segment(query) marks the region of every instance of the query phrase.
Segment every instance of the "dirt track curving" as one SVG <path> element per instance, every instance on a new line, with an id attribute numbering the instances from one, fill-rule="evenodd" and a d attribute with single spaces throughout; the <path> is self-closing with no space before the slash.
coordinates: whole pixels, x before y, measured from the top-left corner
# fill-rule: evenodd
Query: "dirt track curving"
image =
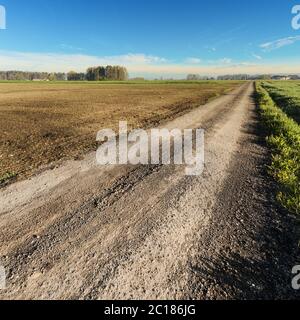
<path id="1" fill-rule="evenodd" d="M 119 166 L 103 168 L 95 166 L 95 153 L 90 154 L 82 161 L 70 161 L 56 169 L 44 172 L 30 180 L 17 183 L 0 190 L 0 251 L 1 261 L 8 273 L 8 289 L 0 292 L 0 298 L 22 299 L 176 299 L 295 298 L 296 292 L 290 289 L 291 269 L 298 262 L 294 225 L 294 218 L 279 210 L 274 200 L 274 186 L 265 173 L 269 154 L 264 144 L 253 101 L 253 83 L 247 83 L 238 89 L 164 125 L 168 128 L 204 128 L 206 132 L 206 163 L 203 175 L 198 177 L 186 177 L 183 167 L 163 166 Z"/>

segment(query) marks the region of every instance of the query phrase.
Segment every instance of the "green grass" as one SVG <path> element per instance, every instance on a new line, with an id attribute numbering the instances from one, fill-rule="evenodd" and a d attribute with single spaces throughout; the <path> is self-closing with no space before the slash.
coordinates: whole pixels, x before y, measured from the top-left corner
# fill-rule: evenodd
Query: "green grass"
<path id="1" fill-rule="evenodd" d="M 276 103 L 287 115 L 295 120 L 299 125 L 300 121 L 300 81 L 272 81 L 270 82 L 263 82 L 262 85 L 264 89 L 266 89 L 271 97 Z"/>
<path id="2" fill-rule="evenodd" d="M 262 118 L 269 131 L 269 135 L 267 139 L 268 144 L 271 148 L 272 152 L 272 163 L 269 169 L 270 174 L 272 175 L 279 184 L 279 188 L 280 190 L 277 195 L 277 198 L 281 204 L 291 212 L 299 214 L 300 212 L 300 126 L 281 109 L 277 106 L 268 93 L 264 88 L 266 86 L 256 82 L 257 101 L 260 107 Z"/>
<path id="3" fill-rule="evenodd" d="M 16 177 L 16 174 L 12 172 L 8 172 L 2 176 L 0 176 L 0 187 L 3 184 Z"/>

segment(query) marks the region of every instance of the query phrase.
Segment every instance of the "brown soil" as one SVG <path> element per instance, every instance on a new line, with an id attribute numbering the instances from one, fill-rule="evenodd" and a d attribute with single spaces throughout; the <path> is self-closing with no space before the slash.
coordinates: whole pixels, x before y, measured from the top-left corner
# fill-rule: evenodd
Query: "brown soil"
<path id="1" fill-rule="evenodd" d="M 131 127 L 148 127 L 152 125 L 156 125 L 161 121 L 180 115 L 237 86 L 238 82 L 208 82 L 199 84 L 150 84 L 128 85 L 70 84 L 48 84 L 16 83 L 0 84 L 0 186 L 7 180 L 17 177 L 22 179 L 28 177 L 39 168 L 43 168 L 59 160 L 70 158 L 77 158 L 96 147 L 96 134 L 100 129 L 107 128 L 117 129 L 119 120 L 127 120 Z"/>

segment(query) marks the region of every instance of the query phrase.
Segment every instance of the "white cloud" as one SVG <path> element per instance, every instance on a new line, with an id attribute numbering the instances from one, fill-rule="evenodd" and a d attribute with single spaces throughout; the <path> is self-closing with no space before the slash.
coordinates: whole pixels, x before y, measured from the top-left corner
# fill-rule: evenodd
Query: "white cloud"
<path id="1" fill-rule="evenodd" d="M 283 63 L 273 64 L 267 62 L 263 64 L 250 62 L 236 62 L 229 58 L 225 58 L 218 60 L 204 61 L 200 64 L 187 64 L 186 61 L 179 63 L 173 63 L 163 58 L 144 54 L 130 54 L 115 56 L 98 57 L 81 54 L 36 53 L 14 52 L 0 50 L 0 70 L 21 70 L 26 71 L 67 72 L 71 70 L 80 72 L 85 71 L 89 66 L 104 65 L 123 65 L 127 67 L 131 76 L 144 76 L 150 78 L 162 76 L 179 78 L 185 77 L 187 74 L 192 73 L 210 75 L 215 75 L 227 73 L 247 73 L 251 74 L 264 73 L 300 73 L 300 58 L 299 62 L 284 64 Z"/>
<path id="2" fill-rule="evenodd" d="M 260 60 L 264 59 L 259 55 L 253 53 L 252 55 L 255 59 Z"/>
<path id="3" fill-rule="evenodd" d="M 142 54 L 126 54 L 128 55 L 124 55 L 109 57 L 104 57 L 104 59 L 118 61 L 125 63 L 129 63 L 129 64 L 133 63 L 134 64 L 143 63 L 147 64 L 156 63 L 163 63 L 167 62 L 167 59 L 155 56 L 148 55 Z"/>
<path id="4" fill-rule="evenodd" d="M 186 59 L 185 62 L 185 63 L 190 64 L 197 64 L 201 63 L 201 59 L 193 57 L 190 57 Z"/>
<path id="5" fill-rule="evenodd" d="M 228 58 L 222 58 L 224 59 L 220 59 L 218 62 L 221 64 L 231 64 L 232 63 L 232 59 Z"/>
<path id="6" fill-rule="evenodd" d="M 213 47 L 205 46 L 206 49 L 211 52 L 216 52 L 217 51 L 216 47 Z"/>
<path id="7" fill-rule="evenodd" d="M 292 37 L 288 37 L 280 39 L 270 42 L 265 43 L 260 45 L 260 49 L 261 48 L 266 51 L 270 51 L 278 49 L 286 46 L 291 45 L 298 41 L 300 41 L 300 36 L 296 36 Z"/>
<path id="8" fill-rule="evenodd" d="M 13 70 L 36 71 L 43 71 L 50 72 L 59 71 L 66 72 L 71 70 L 78 71 L 85 71 L 89 66 L 104 65 L 124 65 L 128 67 L 132 65 L 146 65 L 167 63 L 166 59 L 160 57 L 142 54 L 130 54 L 115 56 L 106 56 L 100 57 L 81 54 L 70 54 L 48 53 L 35 53 L 19 52 L 1 51 L 0 49 L 0 70 Z"/>
<path id="9" fill-rule="evenodd" d="M 60 48 L 66 50 L 70 50 L 83 51 L 83 48 L 79 47 L 77 47 L 63 43 L 61 45 L 60 43 Z"/>
<path id="10" fill-rule="evenodd" d="M 232 64 L 232 67 L 237 67 L 244 66 L 249 67 L 258 66 L 258 64 L 252 62 L 244 61 L 245 62 L 240 62 Z"/>
<path id="11" fill-rule="evenodd" d="M 217 66 L 224 65 L 228 65 L 233 64 L 233 60 L 230 58 L 226 58 L 225 56 L 225 58 L 214 60 L 208 60 L 207 63 L 211 65 L 215 65 Z"/>
<path id="12" fill-rule="evenodd" d="M 189 65 L 161 65 L 133 66 L 129 68 L 130 74 L 141 75 L 148 77 L 156 77 L 163 76 L 183 78 L 188 74 L 201 74 L 210 75 L 214 76 L 222 74 L 238 74 L 242 73 L 249 74 L 270 74 L 277 73 L 281 74 L 290 73 L 300 73 L 300 60 L 299 63 L 289 64 L 273 64 L 271 63 L 262 65 L 248 62 L 242 62 L 233 64 L 225 65 L 197 65 L 193 66 Z"/>

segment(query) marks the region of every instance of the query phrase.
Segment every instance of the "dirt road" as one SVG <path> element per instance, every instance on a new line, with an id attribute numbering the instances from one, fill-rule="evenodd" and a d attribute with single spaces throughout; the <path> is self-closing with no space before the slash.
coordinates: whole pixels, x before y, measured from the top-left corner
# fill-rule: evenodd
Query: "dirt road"
<path id="1" fill-rule="evenodd" d="M 198 177 L 187 177 L 183 167 L 165 166 L 130 166 L 96 167 L 94 153 L 90 154 L 82 161 L 71 161 L 56 169 L 44 172 L 30 180 L 13 184 L 0 191 L 0 250 L 1 262 L 8 272 L 7 289 L 0 292 L 0 298 L 17 299 L 183 299 L 287 298 L 294 297 L 296 293 L 291 290 L 291 269 L 298 261 L 294 225 L 294 218 L 279 209 L 274 200 L 274 186 L 266 174 L 268 151 L 263 142 L 263 134 L 258 122 L 252 97 L 254 84 L 248 83 L 238 89 L 164 125 L 168 128 L 204 128 L 206 132 L 206 163 L 203 175 Z"/>

